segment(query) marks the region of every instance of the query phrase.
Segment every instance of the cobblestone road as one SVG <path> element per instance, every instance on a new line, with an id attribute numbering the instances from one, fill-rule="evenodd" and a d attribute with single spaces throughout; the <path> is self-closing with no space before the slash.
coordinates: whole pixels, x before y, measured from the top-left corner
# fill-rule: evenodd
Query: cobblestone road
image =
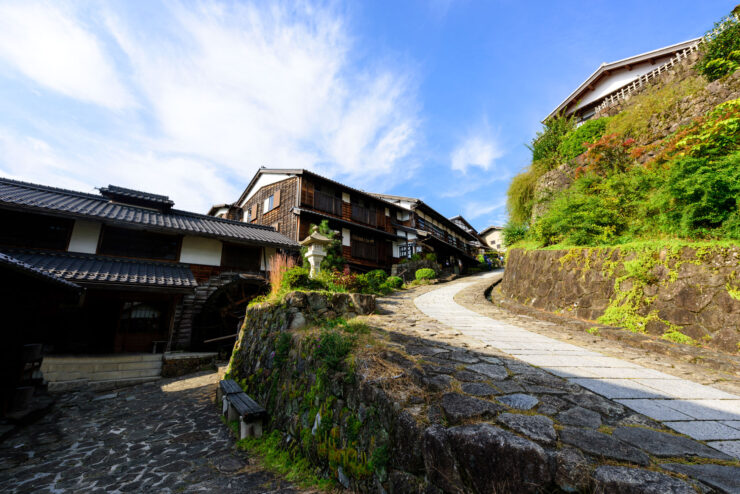
<path id="1" fill-rule="evenodd" d="M 450 284 L 417 297 L 414 302 L 423 313 L 465 334 L 530 364 L 541 368 L 632 409 L 664 424 L 673 430 L 699 440 L 731 456 L 740 458 L 740 396 L 615 358 L 536 333 L 517 326 L 476 313 L 458 304 L 453 297 L 463 289 L 475 285 L 475 280 Z"/>
<path id="2" fill-rule="evenodd" d="M 61 396 L 53 411 L 38 422 L 23 429 L 0 444 L 0 493 L 38 492 L 64 493 L 107 492 L 150 492 L 289 493 L 300 492 L 289 484 L 260 469 L 254 460 L 233 449 L 233 442 L 213 403 L 217 373 L 208 373 L 176 379 L 169 379 L 98 395 L 81 392 Z"/>

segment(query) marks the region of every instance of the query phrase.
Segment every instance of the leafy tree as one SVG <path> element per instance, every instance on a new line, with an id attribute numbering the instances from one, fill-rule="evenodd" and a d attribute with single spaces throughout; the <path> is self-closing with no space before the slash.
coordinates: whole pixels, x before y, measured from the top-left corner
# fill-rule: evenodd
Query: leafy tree
<path id="1" fill-rule="evenodd" d="M 740 11 L 736 8 L 733 13 L 716 24 L 714 28 L 705 35 L 706 42 L 703 47 L 704 55 L 697 65 L 697 69 L 711 81 L 715 80 L 735 71 L 740 65 Z"/>
<path id="2" fill-rule="evenodd" d="M 530 146 L 533 161 L 540 161 L 545 160 L 554 162 L 559 156 L 558 149 L 564 137 L 575 128 L 575 123 L 573 117 L 558 116 L 547 121 L 543 125 L 543 129 L 537 133 Z"/>

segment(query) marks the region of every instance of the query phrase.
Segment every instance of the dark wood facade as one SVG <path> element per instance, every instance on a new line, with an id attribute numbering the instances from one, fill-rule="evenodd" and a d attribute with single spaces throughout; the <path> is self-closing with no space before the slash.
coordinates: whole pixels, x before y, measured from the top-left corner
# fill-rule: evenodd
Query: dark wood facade
<path id="1" fill-rule="evenodd" d="M 469 266 L 476 263 L 477 245 L 477 234 L 445 217 L 418 199 L 366 193 L 302 169 L 262 169 L 257 173 L 236 204 L 243 210 L 243 220 L 272 227 L 297 242 L 309 236 L 311 225 L 327 220 L 331 229 L 341 233 L 343 256 L 351 268 L 356 271 L 379 269 L 388 270 L 403 257 L 408 257 L 418 252 L 434 252 L 443 266 Z"/>
<path id="2" fill-rule="evenodd" d="M 343 247 L 343 256 L 353 270 L 364 271 L 375 269 L 389 270 L 392 264 L 399 261 L 393 255 L 393 241 L 395 237 L 394 220 L 396 207 L 372 196 L 315 175 L 306 173 L 292 176 L 260 188 L 242 204 L 244 221 L 275 227 L 281 233 L 297 241 L 307 237 L 311 226 L 327 219 L 330 227 L 342 235 Z M 272 207 L 265 211 L 266 201 L 269 205 L 272 196 Z"/>

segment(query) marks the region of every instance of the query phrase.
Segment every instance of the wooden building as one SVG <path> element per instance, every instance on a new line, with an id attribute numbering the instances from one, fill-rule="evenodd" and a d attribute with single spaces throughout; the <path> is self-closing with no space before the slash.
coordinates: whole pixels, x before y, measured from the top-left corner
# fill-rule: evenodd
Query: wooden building
<path id="1" fill-rule="evenodd" d="M 451 265 L 459 259 L 465 266 L 472 263 L 477 248 L 471 244 L 477 240 L 456 224 L 417 199 L 404 198 L 398 202 L 394 197 L 364 192 L 303 169 L 273 169 L 261 168 L 236 202 L 212 207 L 209 214 L 231 216 L 241 215 L 243 222 L 268 226 L 296 241 L 308 237 L 310 226 L 327 219 L 330 227 L 341 234 L 343 257 L 353 270 L 362 272 L 374 269 L 388 269 L 404 257 L 410 257 L 417 252 L 436 252 L 441 262 Z"/>
<path id="2" fill-rule="evenodd" d="M 203 340 L 235 332 L 249 299 L 265 290 L 265 276 L 271 256 L 278 250 L 297 251 L 297 243 L 268 227 L 176 210 L 172 201 L 165 196 L 112 186 L 101 188 L 99 194 L 90 194 L 0 178 L 0 254 L 5 262 L 0 263 L 4 283 L 21 276 L 24 283 L 14 283 L 15 296 L 37 307 L 36 313 L 17 318 L 13 327 L 3 326 L 6 332 L 24 332 L 21 321 L 34 327 L 34 340 L 42 339 L 48 354 L 102 354 L 126 352 L 161 352 L 167 349 L 203 349 Z M 81 289 L 81 295 L 74 303 L 40 296 L 51 288 L 67 297 L 70 290 Z M 15 303 L 5 296 L 3 312 L 11 310 L 6 304 Z M 60 282 L 55 285 L 48 282 L 55 279 Z"/>
<path id="3" fill-rule="evenodd" d="M 577 125 L 594 117 L 602 105 L 621 98 L 634 88 L 638 88 L 642 86 L 654 77 L 667 65 L 678 59 L 684 58 L 697 49 L 702 38 L 696 38 L 662 48 L 608 63 L 603 63 L 544 119 L 545 122 L 559 115 L 571 116 L 575 118 Z"/>

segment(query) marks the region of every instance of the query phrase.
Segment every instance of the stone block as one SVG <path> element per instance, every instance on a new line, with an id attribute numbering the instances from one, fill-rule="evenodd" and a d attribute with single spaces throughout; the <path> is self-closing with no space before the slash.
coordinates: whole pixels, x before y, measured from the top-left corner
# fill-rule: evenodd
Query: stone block
<path id="1" fill-rule="evenodd" d="M 643 452 L 606 434 L 590 429 L 580 429 L 571 427 L 567 427 L 560 431 L 560 437 L 562 442 L 578 448 L 589 453 L 607 458 L 631 462 L 640 465 L 647 466 L 649 463 L 649 457 Z"/>
<path id="2" fill-rule="evenodd" d="M 695 494 L 696 492 L 691 486 L 681 480 L 662 473 L 636 468 L 613 466 L 601 466 L 594 471 L 594 482 L 595 492 L 606 494 L 662 494 L 666 493 L 679 494 Z"/>
<path id="3" fill-rule="evenodd" d="M 462 475 L 471 485 L 474 492 L 536 492 L 550 483 L 552 478 L 547 455 L 542 447 L 531 441 L 487 423 L 453 427 L 448 430 L 449 440 L 458 462 L 458 467 Z"/>
<path id="4" fill-rule="evenodd" d="M 524 435 L 536 441 L 549 445 L 555 444 L 557 437 L 553 424 L 553 422 L 550 418 L 540 415 L 529 415 L 506 413 L 502 413 L 497 417 L 497 421 L 511 429 Z"/>
<path id="5" fill-rule="evenodd" d="M 651 429 L 639 427 L 618 427 L 611 436 L 639 448 L 657 457 L 697 457 L 727 460 L 731 460 L 731 457 L 706 446 L 697 441 L 681 436 L 666 433 Z"/>
<path id="6" fill-rule="evenodd" d="M 440 404 L 446 416 L 450 423 L 455 424 L 459 423 L 464 420 L 485 418 L 495 416 L 498 412 L 503 410 L 503 407 L 494 403 L 484 400 L 456 393 L 446 393 L 441 397 Z"/>
<path id="7" fill-rule="evenodd" d="M 718 421 L 666 421 L 664 424 L 680 433 L 699 440 L 740 440 L 740 430 L 728 426 Z"/>
<path id="8" fill-rule="evenodd" d="M 686 475 L 698 479 L 706 484 L 723 492 L 732 493 L 740 492 L 740 467 L 709 464 L 700 464 L 666 463 L 659 465 L 667 470 Z"/>

